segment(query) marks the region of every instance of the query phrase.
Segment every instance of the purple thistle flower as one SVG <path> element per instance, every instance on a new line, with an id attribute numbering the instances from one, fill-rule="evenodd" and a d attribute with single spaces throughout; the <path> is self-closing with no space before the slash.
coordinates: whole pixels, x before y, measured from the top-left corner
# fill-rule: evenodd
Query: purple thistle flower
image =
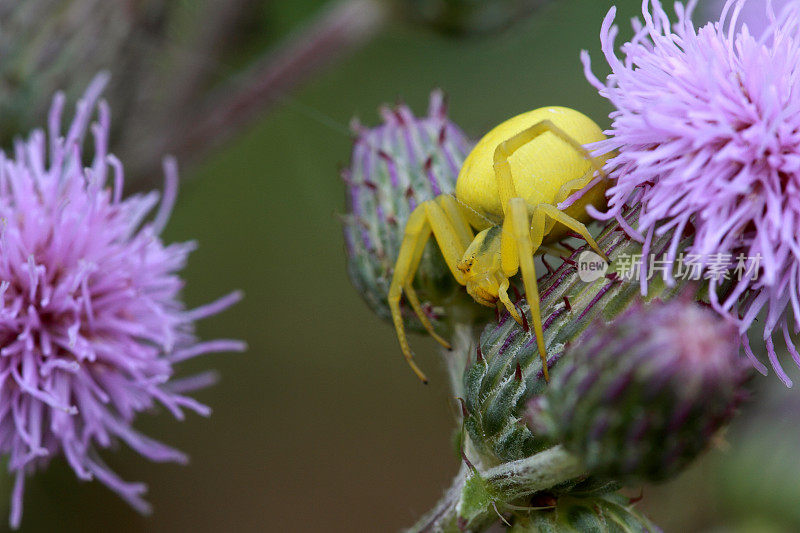
<path id="1" fill-rule="evenodd" d="M 615 107 L 608 139 L 593 146 L 598 152 L 618 151 L 607 163 L 614 184 L 609 190 L 609 210 L 606 214 L 592 213 L 600 218 L 619 217 L 625 202 L 640 201 L 642 207 L 637 236 L 647 247 L 654 235 L 674 234 L 667 259 L 675 261 L 680 238 L 695 234 L 688 253 L 698 255 L 701 268 L 722 254 L 735 262 L 740 258 L 759 275 L 728 281 L 713 277 L 709 280 L 712 306 L 738 326 L 747 354 L 762 374 L 767 368 L 755 358 L 745 336 L 758 314 L 765 310 L 763 334 L 772 368 L 789 387 L 791 382 L 779 364 L 773 338 L 780 331 L 796 363 L 800 364 L 800 357 L 789 335 L 800 330 L 800 94 L 800 3 L 794 2 L 777 15 L 769 2 L 761 4 L 768 26 L 757 38 L 738 20 L 746 0 L 727 0 L 719 20 L 696 30 L 690 20 L 697 1 L 675 4 L 678 21 L 672 25 L 659 0 L 643 1 L 644 25 L 634 20 L 635 36 L 621 47 L 624 60 L 615 56 L 615 9 L 611 9 L 603 23 L 601 33 L 602 50 L 613 71 L 603 84 L 591 72 L 587 52 L 581 54 L 588 79 Z M 671 283 L 671 272 L 667 271 L 664 279 Z"/>
<path id="2" fill-rule="evenodd" d="M 55 97 L 49 117 L 48 132 L 34 131 L 26 141 L 17 141 L 13 155 L 0 153 L 0 441 L 0 453 L 8 456 L 8 470 L 15 475 L 10 522 L 13 528 L 20 525 L 25 478 L 54 457 L 63 456 L 80 480 L 98 479 L 142 513 L 150 508 L 142 498 L 147 486 L 122 480 L 99 459 L 98 451 L 120 440 L 151 461 L 186 462 L 185 454 L 138 433 L 131 425 L 137 413 L 161 404 L 180 420 L 187 409 L 208 416 L 210 409 L 183 394 L 213 382 L 212 373 L 175 380 L 173 364 L 204 353 L 244 350 L 243 342 L 229 340 L 197 342 L 193 322 L 223 310 L 241 298 L 238 292 L 195 310 L 186 310 L 179 298 L 183 283 L 177 273 L 183 268 L 194 243 L 164 245 L 158 236 L 168 219 L 177 191 L 177 169 L 174 160 L 165 160 L 166 191 L 152 221 L 145 218 L 158 205 L 158 193 L 122 198 L 123 172 L 121 163 L 107 151 L 110 115 L 106 102 L 95 103 L 108 77 L 98 75 L 87 89 L 66 136 L 62 136 L 61 121 L 65 98 L 61 93 Z M 94 153 L 87 167 L 81 150 L 95 107 L 98 111 L 97 122 L 91 125 Z"/>

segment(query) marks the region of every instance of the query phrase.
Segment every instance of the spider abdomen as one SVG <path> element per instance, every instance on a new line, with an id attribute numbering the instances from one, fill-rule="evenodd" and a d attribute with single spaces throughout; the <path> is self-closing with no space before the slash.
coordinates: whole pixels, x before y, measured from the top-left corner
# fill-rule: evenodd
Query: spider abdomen
<path id="1" fill-rule="evenodd" d="M 480 230 L 503 221 L 503 211 L 500 201 L 493 164 L 496 147 L 525 129 L 543 121 L 549 120 L 580 143 L 584 145 L 605 139 L 601 129 L 589 118 L 580 112 L 564 107 L 544 107 L 518 115 L 496 126 L 479 141 L 465 160 L 458 177 L 456 187 L 456 196 L 471 224 Z M 589 171 L 590 163 L 568 144 L 552 133 L 547 132 L 518 149 L 508 160 L 517 194 L 532 206 L 542 203 L 553 204 L 557 193 L 566 182 L 583 177 Z M 592 190 L 586 199 L 592 203 L 602 202 L 603 191 Z M 576 213 L 566 212 L 578 219 L 586 219 L 582 205 L 575 208 Z"/>

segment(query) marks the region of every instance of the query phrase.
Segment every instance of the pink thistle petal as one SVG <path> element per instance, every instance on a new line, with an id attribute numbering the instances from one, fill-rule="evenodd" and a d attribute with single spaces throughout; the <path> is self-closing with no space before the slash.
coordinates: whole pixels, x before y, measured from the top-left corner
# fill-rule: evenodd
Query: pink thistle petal
<path id="1" fill-rule="evenodd" d="M 749 330 L 761 311 L 766 313 L 764 331 L 768 357 L 777 375 L 787 384 L 791 383 L 778 363 L 774 343 L 776 334 L 781 336 L 792 354 L 797 353 L 791 338 L 778 331 L 785 319 L 800 328 L 797 274 L 800 267 L 800 89 L 800 2 L 790 2 L 777 14 L 766 1 L 726 0 L 719 20 L 696 29 L 690 18 L 698 2 L 676 3 L 677 22 L 673 24 L 659 0 L 643 0 L 643 21 L 634 22 L 634 37 L 618 49 L 614 42 L 617 32 L 613 7 L 601 25 L 601 46 L 612 73 L 603 81 L 592 73 L 588 53 L 580 54 L 588 81 L 615 106 L 608 140 L 594 150 L 617 151 L 605 166 L 613 184 L 608 190 L 608 212 L 590 214 L 620 219 L 623 205 L 640 202 L 641 214 L 636 228 L 624 228 L 635 238 L 657 234 L 674 233 L 668 255 L 674 258 L 678 243 L 691 223 L 694 239 L 687 252 L 700 256 L 705 268 L 712 253 L 761 259 L 756 276 L 736 279 L 722 303 L 712 294 L 712 307 L 739 323 L 742 332 Z M 755 36 L 742 21 L 756 11 L 768 22 Z M 745 353 L 755 361 L 752 351 L 745 347 Z"/>
<path id="2" fill-rule="evenodd" d="M 139 413 L 161 403 L 179 420 L 188 409 L 207 417 L 211 409 L 182 394 L 212 383 L 211 374 L 174 380 L 175 363 L 198 355 L 222 351 L 243 351 L 245 344 L 230 340 L 199 342 L 194 333 L 194 321 L 214 315 L 241 299 L 238 291 L 205 306 L 187 312 L 179 296 L 184 283 L 179 275 L 195 245 L 189 243 L 165 245 L 158 236 L 168 221 L 177 193 L 177 167 L 173 159 L 165 160 L 166 188 L 160 206 L 155 193 L 122 198 L 124 174 L 121 162 L 107 150 L 110 128 L 110 110 L 98 100 L 108 75 L 97 76 L 80 101 L 66 136 L 62 134 L 63 95 L 56 95 L 48 118 L 47 135 L 38 130 L 16 144 L 13 155 L 0 152 L 0 401 L 0 453 L 8 456 L 8 469 L 16 477 L 11 497 L 10 526 L 20 526 L 25 478 L 62 455 L 80 480 L 98 479 L 141 512 L 149 512 L 149 506 L 142 498 L 147 486 L 121 480 L 99 459 L 99 451 L 121 441 L 151 461 L 186 463 L 186 455 L 137 432 L 131 425 Z M 93 141 L 92 160 L 86 162 L 81 152 L 83 140 Z"/>

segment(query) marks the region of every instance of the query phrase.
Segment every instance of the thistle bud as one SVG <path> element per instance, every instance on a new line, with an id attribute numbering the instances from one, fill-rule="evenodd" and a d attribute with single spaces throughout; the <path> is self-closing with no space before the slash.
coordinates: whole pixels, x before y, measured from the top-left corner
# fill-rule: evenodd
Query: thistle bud
<path id="1" fill-rule="evenodd" d="M 618 479 L 664 480 L 676 474 L 708 447 L 714 435 L 733 415 L 739 402 L 746 396 L 745 382 L 750 375 L 749 366 L 738 356 L 738 338 L 736 329 L 710 310 L 682 298 L 668 302 L 637 303 L 610 324 L 598 324 L 584 333 L 577 343 L 567 348 L 561 362 L 545 392 L 529 404 L 529 416 L 534 433 L 548 435 L 580 458 L 588 471 Z"/>
<path id="2" fill-rule="evenodd" d="M 356 135 L 350 168 L 343 170 L 343 178 L 347 186 L 347 212 L 344 218 L 344 231 L 349 273 L 352 281 L 372 310 L 386 320 L 392 320 L 387 300 L 388 292 L 408 217 L 418 205 L 441 194 L 453 192 L 459 170 L 472 145 L 457 126 L 447 119 L 444 99 L 441 91 L 431 94 L 428 117 L 417 118 L 405 104 L 392 109 L 385 107 L 381 109 L 383 125 L 370 129 L 354 122 L 353 129 Z M 446 308 L 461 300 L 470 308 L 476 306 L 458 286 L 434 243 L 428 243 L 415 278 L 415 287 L 425 310 L 435 327 L 439 327 Z M 403 305 L 402 310 L 408 330 L 424 331 L 410 307 Z"/>

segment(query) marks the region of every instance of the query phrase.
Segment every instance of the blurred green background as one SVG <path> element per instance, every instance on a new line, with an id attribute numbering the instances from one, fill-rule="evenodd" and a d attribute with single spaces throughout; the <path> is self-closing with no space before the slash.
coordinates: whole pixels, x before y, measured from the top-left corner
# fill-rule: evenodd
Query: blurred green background
<path id="1" fill-rule="evenodd" d="M 457 39 L 408 21 L 390 22 L 375 38 L 281 99 L 280 105 L 184 171 L 181 193 L 165 237 L 168 241 L 199 240 L 200 246 L 185 273 L 187 304 L 195 306 L 238 288 L 245 292 L 245 301 L 200 325 L 201 336 L 241 338 L 250 343 L 247 353 L 212 357 L 186 364 L 183 371 L 217 368 L 221 383 L 196 395 L 215 409 L 210 420 L 194 416 L 179 424 L 165 412 L 140 418 L 136 427 L 191 454 L 189 467 L 150 464 L 123 447 L 103 456 L 124 478 L 148 482 L 155 515 L 142 518 L 98 483 L 79 483 L 61 460 L 28 482 L 22 531 L 392 531 L 411 524 L 434 503 L 459 467 L 452 450 L 453 404 L 432 340 L 420 337 L 412 341 L 432 384 L 423 388 L 403 361 L 392 328 L 371 314 L 347 279 L 339 219 L 344 206 L 344 187 L 337 170 L 349 160 L 348 121 L 356 115 L 367 125 L 377 124 L 377 106 L 402 98 L 419 114 L 425 113 L 429 91 L 440 86 L 449 95 L 450 117 L 474 138 L 511 115 L 545 105 L 576 107 L 607 127 L 610 108 L 585 81 L 578 55 L 583 47 L 591 51 L 598 75 L 606 72 L 599 48 L 599 26 L 608 8 L 616 3 L 623 37 L 630 35 L 629 19 L 640 12 L 640 0 L 561 0 L 550 3 L 502 32 Z M 643 508 L 667 531 L 794 531 L 799 524 L 794 447 L 800 432 L 791 430 L 792 398 L 775 399 L 785 407 L 742 416 L 729 434 L 727 451 L 715 450 L 684 476 L 664 487 L 644 488 Z M 326 2 L 319 0 L 293 0 L 264 4 L 264 42 L 290 34 Z M 767 435 L 755 428 L 778 412 L 785 425 Z M 779 468 L 767 469 L 779 449 L 784 451 Z M 223 77 L 229 65 L 222 63 L 216 72 Z M 117 125 L 127 119 L 115 114 Z"/>

